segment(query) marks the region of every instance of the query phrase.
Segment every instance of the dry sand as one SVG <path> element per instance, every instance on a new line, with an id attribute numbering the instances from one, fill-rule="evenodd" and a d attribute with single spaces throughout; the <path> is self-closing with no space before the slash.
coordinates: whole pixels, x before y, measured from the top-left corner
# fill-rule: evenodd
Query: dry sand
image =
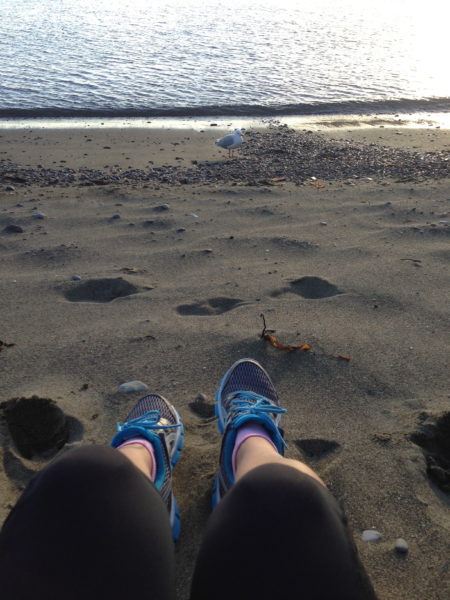
<path id="1" fill-rule="evenodd" d="M 139 394 L 118 394 L 119 384 L 138 378 L 178 406 L 186 427 L 186 443 L 173 481 L 182 517 L 182 536 L 177 548 L 179 599 L 187 598 L 193 562 L 209 512 L 209 499 L 220 443 L 212 408 L 215 389 L 225 369 L 239 357 L 255 357 L 268 369 L 290 414 L 283 420 L 290 456 L 304 459 L 318 471 L 345 507 L 361 556 L 381 600 L 443 600 L 448 597 L 449 497 L 427 478 L 425 454 L 409 437 L 417 431 L 433 432 L 433 419 L 448 412 L 448 278 L 450 202 L 449 179 L 399 183 L 387 179 L 326 182 L 323 188 L 285 183 L 269 186 L 120 184 L 104 186 L 34 187 L 16 185 L 13 192 L 0 182 L 0 356 L 2 379 L 0 401 L 35 395 L 52 399 L 70 418 L 70 441 L 64 448 L 93 443 L 108 443 L 117 421 L 124 418 Z M 116 164 L 125 169 L 226 158 L 212 143 L 220 130 L 90 130 L 0 130 L 0 156 L 25 166 L 101 168 Z M 13 444 L 4 420 L 1 426 L 0 521 L 5 518 L 27 480 L 50 459 L 49 455 L 25 459 Z M 425 151 L 450 150 L 449 130 L 346 129 L 325 131 L 325 135 Z M 91 279 L 95 293 L 106 294 L 108 285 L 99 280 L 121 278 L 137 287 L 138 292 L 106 302 L 69 301 L 64 294 Z M 283 343 L 312 345 L 313 353 L 288 353 L 261 341 L 261 312 Z M 383 533 L 380 543 L 362 543 L 361 532 L 372 527 Z M 302 285 L 292 282 L 309 276 L 317 298 L 302 297 Z M 410 550 L 404 557 L 394 552 L 395 539 L 405 538 Z M 23 233 L 9 234 L 2 231 L 9 224 L 21 225 Z M 336 285 L 340 293 L 328 297 L 326 281 Z M 350 356 L 350 363 L 332 357 L 338 354 Z M 195 402 L 199 393 L 205 394 L 209 402 Z M 43 220 L 32 219 L 35 212 L 46 213 Z M 70 281 L 76 273 L 82 281 Z"/>

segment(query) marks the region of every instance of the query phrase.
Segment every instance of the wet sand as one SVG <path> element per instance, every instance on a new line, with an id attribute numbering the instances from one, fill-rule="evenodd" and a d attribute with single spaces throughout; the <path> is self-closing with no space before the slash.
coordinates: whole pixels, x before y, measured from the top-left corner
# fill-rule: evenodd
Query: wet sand
<path id="1" fill-rule="evenodd" d="M 171 400 L 180 410 L 186 429 L 186 443 L 173 480 L 182 518 L 182 536 L 177 548 L 179 598 L 187 598 L 194 559 L 209 512 L 209 498 L 221 441 L 213 417 L 214 392 L 222 374 L 234 360 L 248 355 L 259 360 L 273 377 L 288 415 L 284 421 L 289 456 L 305 459 L 321 475 L 344 506 L 361 556 L 381 600 L 441 600 L 446 596 L 449 524 L 445 469 L 449 459 L 433 425 L 448 413 L 448 273 L 450 225 L 450 178 L 442 175 L 443 161 L 450 156 L 450 131 L 441 129 L 371 128 L 323 128 L 321 145 L 330 139 L 420 153 L 439 153 L 439 175 L 367 176 L 293 180 L 248 181 L 247 161 L 258 161 L 249 141 L 233 164 L 212 142 L 224 132 L 211 127 L 201 133 L 188 130 L 0 130 L 0 158 L 19 173 L 66 169 L 76 171 L 76 181 L 56 185 L 4 177 L 0 181 L 0 354 L 3 402 L 16 397 L 52 399 L 68 417 L 68 440 L 60 451 L 82 444 L 109 442 L 117 420 L 123 419 L 139 395 L 118 393 L 119 384 L 138 379 Z M 1 423 L 0 518 L 2 522 L 29 478 L 55 455 L 53 451 L 24 456 L 13 441 L 5 419 Z M 130 177 L 99 185 L 79 178 L 79 169 L 137 171 L 162 168 L 161 177 L 150 180 Z M 313 352 L 284 352 L 261 339 L 262 315 L 281 343 L 295 345 L 310 344 Z M 165 182 L 166 173 L 197 167 L 214 174 L 197 183 Z M 362 531 L 373 527 L 383 535 L 379 543 L 361 542 Z M 401 556 L 393 550 L 396 538 L 406 539 L 410 552 Z M 266 144 L 259 152 L 269 161 Z M 4 231 L 14 224 L 21 232 Z"/>

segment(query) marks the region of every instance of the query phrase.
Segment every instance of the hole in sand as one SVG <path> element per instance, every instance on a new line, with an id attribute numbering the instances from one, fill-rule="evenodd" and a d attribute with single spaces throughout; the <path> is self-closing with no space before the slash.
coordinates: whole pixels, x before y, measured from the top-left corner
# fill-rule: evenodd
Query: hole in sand
<path id="1" fill-rule="evenodd" d="M 136 286 L 121 278 L 116 278 L 108 279 L 99 279 L 89 280 L 69 289 L 64 295 L 69 301 L 76 302 L 97 302 L 104 303 L 109 302 L 117 298 L 127 296 L 138 293 L 140 290 Z"/>
<path id="2" fill-rule="evenodd" d="M 35 454 L 40 454 L 49 450 L 56 451 L 63 447 L 68 440 L 69 434 L 69 428 L 65 413 L 59 408 L 53 400 L 36 396 L 28 398 L 22 397 L 9 400 L 1 404 L 4 415 L 10 435 L 19 453 L 25 458 L 30 459 Z"/>
<path id="3" fill-rule="evenodd" d="M 182 315 L 195 315 L 199 316 L 218 315 L 231 310 L 243 304 L 245 302 L 240 299 L 229 298 L 225 297 L 215 297 L 196 303 L 181 305 L 177 307 L 177 312 Z"/>
<path id="4" fill-rule="evenodd" d="M 326 457 L 340 449 L 340 444 L 336 441 L 317 438 L 318 439 L 310 439 L 296 440 L 295 443 L 300 450 L 305 456 L 307 458 L 311 460 L 319 460 Z"/>
<path id="5" fill-rule="evenodd" d="M 318 299 L 338 295 L 342 293 L 335 285 L 319 277 L 309 276 L 305 276 L 290 283 L 289 291 L 296 293 L 307 299 Z"/>
<path id="6" fill-rule="evenodd" d="M 431 481 L 437 485 L 445 493 L 450 494 L 450 412 L 441 415 L 436 419 L 422 424 L 418 430 L 410 435 L 410 439 L 422 448 L 425 455 L 427 466 L 427 474 Z"/>

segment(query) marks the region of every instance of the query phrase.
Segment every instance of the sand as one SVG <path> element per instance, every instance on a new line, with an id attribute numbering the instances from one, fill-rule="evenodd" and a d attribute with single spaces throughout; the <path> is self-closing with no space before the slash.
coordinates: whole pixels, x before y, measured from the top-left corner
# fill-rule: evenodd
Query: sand
<path id="1" fill-rule="evenodd" d="M 118 394 L 121 383 L 139 379 L 177 405 L 186 427 L 186 443 L 173 480 L 182 518 L 182 535 L 177 547 L 179 599 L 187 598 L 195 554 L 210 510 L 209 498 L 221 441 L 212 414 L 215 389 L 224 371 L 239 357 L 256 357 L 272 375 L 288 413 L 284 423 L 289 456 L 304 459 L 321 475 L 345 508 L 360 553 L 380 600 L 444 600 L 448 592 L 449 497 L 428 477 L 425 453 L 417 443 L 432 434 L 435 420 L 448 412 L 448 319 L 450 208 L 450 179 L 398 182 L 392 179 L 325 181 L 322 186 L 284 182 L 255 186 L 221 184 L 183 185 L 134 183 L 100 186 L 26 186 L 0 181 L 0 358 L 2 377 L 1 401 L 34 395 L 51 400 L 69 417 L 69 439 L 61 451 L 84 444 L 109 442 L 117 420 L 123 419 L 140 394 Z M 229 160 L 212 143 L 222 132 L 214 128 L 203 130 L 94 129 L 90 130 L 0 130 L 0 157 L 25 166 L 102 168 L 118 164 L 121 168 L 191 164 L 191 160 Z M 324 128 L 323 135 L 419 151 L 450 150 L 450 131 L 442 129 Z M 56 454 L 51 452 L 25 458 L 15 445 L 4 419 L 1 425 L 0 522 L 4 520 L 26 482 Z M 312 353 L 280 351 L 261 339 L 261 312 L 279 340 L 287 344 L 311 344 Z M 362 530 L 375 528 L 383 535 L 379 543 L 361 542 Z M 410 552 L 401 556 L 393 550 L 396 538 L 406 539 Z M 24 233 L 6 233 L 3 229 L 12 223 L 22 227 Z M 335 285 L 338 293 L 329 296 L 327 283 Z M 31 218 L 37 211 L 46 214 L 44 219 Z M 305 285 L 315 298 L 303 297 Z M 73 290 L 91 280 L 87 290 Z M 207 401 L 195 402 L 200 393 Z M 104 279 L 124 280 L 110 284 Z"/>

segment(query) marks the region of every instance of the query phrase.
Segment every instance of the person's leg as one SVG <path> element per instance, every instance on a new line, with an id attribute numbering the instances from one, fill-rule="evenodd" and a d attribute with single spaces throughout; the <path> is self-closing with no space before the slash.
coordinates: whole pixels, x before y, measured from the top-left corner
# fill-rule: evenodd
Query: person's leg
<path id="1" fill-rule="evenodd" d="M 255 361 L 246 360 L 235 363 L 222 380 L 217 395 L 217 411 L 220 429 L 224 434 L 218 475 L 213 500 L 217 506 L 210 518 L 197 561 L 191 589 L 191 599 L 271 600 L 275 597 L 299 597 L 311 600 L 373 600 L 375 594 L 358 558 L 342 512 L 320 478 L 305 464 L 282 456 L 284 443 L 278 425 L 281 412 L 275 390 L 269 376 Z"/>
<path id="2" fill-rule="evenodd" d="M 236 458 L 235 481 L 237 481 L 254 468 L 270 463 L 278 464 L 292 467 L 303 473 L 308 475 L 323 485 L 326 486 L 319 476 L 306 464 L 294 459 L 289 459 L 282 456 L 276 451 L 271 443 L 265 438 L 258 436 L 253 436 L 245 439 L 236 451 Z"/>
<path id="3" fill-rule="evenodd" d="M 132 428 L 126 423 L 112 441 L 113 445 L 129 444 L 119 449 L 97 446 L 82 448 L 68 452 L 49 465 L 32 480 L 5 522 L 0 533 L 0 587 L 2 600 L 56 599 L 77 600 L 119 599 L 144 596 L 164 600 L 174 600 L 174 553 L 171 529 L 177 522 L 171 488 L 171 463 L 175 462 L 181 446 L 182 434 L 170 437 L 170 413 L 157 419 L 154 411 L 140 423 L 136 423 L 136 415 L 143 412 L 155 397 L 161 405 L 161 397 L 149 396 L 139 402 L 126 421 L 132 420 Z M 161 440 L 160 447 L 149 453 L 145 447 L 154 434 Z M 174 429 L 183 430 L 177 418 Z M 158 406 L 161 413 L 165 406 Z"/>

